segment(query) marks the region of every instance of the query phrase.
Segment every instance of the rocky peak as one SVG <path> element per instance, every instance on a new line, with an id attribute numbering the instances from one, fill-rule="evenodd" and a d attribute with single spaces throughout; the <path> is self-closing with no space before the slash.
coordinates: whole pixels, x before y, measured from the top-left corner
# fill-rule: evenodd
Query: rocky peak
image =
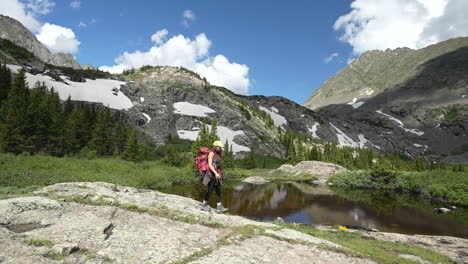
<path id="1" fill-rule="evenodd" d="M 74 58 L 71 54 L 57 53 L 52 53 L 41 43 L 37 39 L 33 34 L 18 21 L 10 17 L 6 16 L 0 15 L 0 38 L 6 39 L 21 47 L 25 48 L 31 52 L 37 57 L 46 63 L 58 66 L 69 67 L 77 69 L 80 69 L 81 67 Z"/>

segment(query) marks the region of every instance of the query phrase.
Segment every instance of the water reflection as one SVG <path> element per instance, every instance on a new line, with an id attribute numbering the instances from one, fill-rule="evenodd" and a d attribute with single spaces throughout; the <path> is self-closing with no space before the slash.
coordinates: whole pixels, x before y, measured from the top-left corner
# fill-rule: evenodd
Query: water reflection
<path id="1" fill-rule="evenodd" d="M 408 194 L 395 194 L 370 191 L 354 191 L 332 190 L 326 187 L 315 187 L 310 185 L 297 183 L 269 183 L 264 185 L 241 184 L 223 186 L 223 203 L 229 208 L 229 212 L 262 221 L 271 221 L 281 216 L 285 221 L 312 224 L 342 225 L 357 226 L 377 229 L 383 231 L 414 234 L 448 235 L 468 238 L 468 229 L 466 225 L 444 216 L 433 214 L 432 209 L 437 206 Z M 190 186 L 178 186 L 166 191 L 200 200 L 206 190 L 203 185 L 192 185 Z M 468 209 L 456 209 L 463 213 L 468 213 Z"/>

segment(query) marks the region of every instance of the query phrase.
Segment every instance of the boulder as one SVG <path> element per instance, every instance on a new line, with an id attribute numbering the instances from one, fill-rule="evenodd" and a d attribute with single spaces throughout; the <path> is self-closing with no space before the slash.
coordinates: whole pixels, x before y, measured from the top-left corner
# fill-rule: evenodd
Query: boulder
<path id="1" fill-rule="evenodd" d="M 317 176 L 316 181 L 315 179 L 313 184 L 326 185 L 328 178 L 333 175 L 346 171 L 348 170 L 341 166 L 335 164 L 317 161 L 303 161 L 294 166 L 289 164 L 285 164 L 273 171 L 270 171 L 270 174 L 275 175 L 289 176 L 293 177 L 307 174 Z"/>
<path id="2" fill-rule="evenodd" d="M 262 177 L 258 176 L 253 176 L 255 177 L 250 177 L 243 180 L 242 183 L 257 184 L 259 185 L 269 183 L 270 181 Z"/>

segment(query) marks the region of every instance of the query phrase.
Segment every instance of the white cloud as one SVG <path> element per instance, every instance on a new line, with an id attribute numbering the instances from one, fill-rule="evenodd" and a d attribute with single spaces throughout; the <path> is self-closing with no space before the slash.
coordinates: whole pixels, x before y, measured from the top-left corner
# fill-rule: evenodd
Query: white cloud
<path id="1" fill-rule="evenodd" d="M 463 0 L 355 0 L 351 5 L 352 11 L 347 14 L 342 16 L 335 22 L 334 29 L 344 31 L 340 39 L 341 40 L 348 43 L 353 47 L 354 54 L 358 55 L 368 50 L 377 49 L 381 50 L 389 48 L 407 47 L 412 48 L 419 48 L 454 37 L 464 36 L 468 35 L 468 19 L 465 14 L 468 9 L 468 1 Z"/>
<path id="2" fill-rule="evenodd" d="M 79 28 L 83 27 L 87 27 L 87 24 L 84 22 L 80 21 L 80 24 L 79 22 L 78 27 L 81 27 Z"/>
<path id="3" fill-rule="evenodd" d="M 33 32 L 38 32 L 41 27 L 41 23 L 37 19 L 38 16 L 47 14 L 51 12 L 53 7 L 54 7 L 55 3 L 47 0 L 30 0 L 23 3 L 18 0 L 1 0 L 0 10 L 0 14 L 8 16 L 13 18 L 21 22 L 28 29 Z"/>
<path id="4" fill-rule="evenodd" d="M 45 15 L 51 12 L 55 4 L 54 2 L 47 0 L 28 0 L 26 4 L 26 8 L 30 10 L 31 10 L 32 13 L 36 14 Z"/>
<path id="5" fill-rule="evenodd" d="M 39 34 L 36 35 L 37 39 L 48 47 L 52 52 L 75 53 L 78 51 L 78 47 L 80 43 L 76 38 L 75 34 L 71 29 L 52 24 L 46 23 L 42 26 Z"/>
<path id="6" fill-rule="evenodd" d="M 151 40 L 157 44 L 159 45 L 163 43 L 168 34 L 168 30 L 167 29 L 163 29 L 156 32 L 156 33 L 151 36 Z"/>
<path id="7" fill-rule="evenodd" d="M 72 1 L 70 4 L 71 7 L 75 9 L 79 9 L 81 6 L 81 2 L 79 1 Z"/>
<path id="8" fill-rule="evenodd" d="M 147 51 L 136 51 L 132 53 L 125 52 L 114 60 L 118 64 L 114 66 L 104 66 L 100 67 L 101 70 L 108 71 L 112 73 L 121 73 L 124 69 L 138 68 L 144 65 L 177 66 L 182 66 L 198 73 L 214 85 L 223 86 L 237 93 L 247 94 L 251 84 L 248 75 L 249 70 L 248 66 L 229 61 L 224 55 L 209 56 L 209 50 L 211 46 L 211 42 L 204 33 L 197 35 L 195 39 L 191 39 L 181 35 L 174 36 L 166 40 L 167 30 L 161 30 L 151 36 L 151 40 L 156 44 Z"/>
<path id="9" fill-rule="evenodd" d="M 182 24 L 183 25 L 186 27 L 188 27 L 191 25 L 189 24 L 191 21 L 195 21 L 196 17 L 193 11 L 191 10 L 184 10 L 182 15 L 183 19 Z"/>
<path id="10" fill-rule="evenodd" d="M 324 60 L 325 63 L 331 63 L 329 62 L 333 61 L 334 58 L 339 56 L 339 55 L 338 53 L 334 53 L 332 54 L 326 58 Z"/>

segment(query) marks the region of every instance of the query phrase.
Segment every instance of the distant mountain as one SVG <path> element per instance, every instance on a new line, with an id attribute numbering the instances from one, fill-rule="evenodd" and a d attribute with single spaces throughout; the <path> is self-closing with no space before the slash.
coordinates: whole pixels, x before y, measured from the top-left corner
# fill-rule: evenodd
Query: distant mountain
<path id="1" fill-rule="evenodd" d="M 418 50 L 413 50 L 405 48 L 393 50 L 367 52 L 328 80 L 310 96 L 303 106 L 316 110 L 323 119 L 347 122 L 357 131 L 364 131 L 368 134 L 377 135 L 387 142 L 386 151 L 405 153 L 408 157 L 418 153 L 439 158 L 447 162 L 468 162 L 468 38 L 455 38 Z"/>
<path id="2" fill-rule="evenodd" d="M 333 104 L 345 104 L 354 100 L 354 98 L 359 101 L 367 98 L 371 98 L 389 89 L 406 82 L 420 75 L 430 61 L 447 54 L 468 46 L 468 37 L 451 39 L 419 50 L 414 50 L 407 48 L 400 48 L 393 50 L 379 51 L 375 50 L 366 52 L 336 74 L 330 78 L 309 97 L 303 105 L 313 110 L 325 106 Z M 445 63 L 451 63 L 449 60 Z"/>
<path id="3" fill-rule="evenodd" d="M 44 62 L 57 66 L 68 67 L 80 69 L 81 67 L 76 61 L 71 54 L 57 53 L 52 53 L 41 43 L 37 40 L 35 36 L 18 21 L 14 19 L 7 16 L 0 15 L 0 38 L 9 40 L 15 44 L 26 49 L 32 53 L 38 58 Z"/>

